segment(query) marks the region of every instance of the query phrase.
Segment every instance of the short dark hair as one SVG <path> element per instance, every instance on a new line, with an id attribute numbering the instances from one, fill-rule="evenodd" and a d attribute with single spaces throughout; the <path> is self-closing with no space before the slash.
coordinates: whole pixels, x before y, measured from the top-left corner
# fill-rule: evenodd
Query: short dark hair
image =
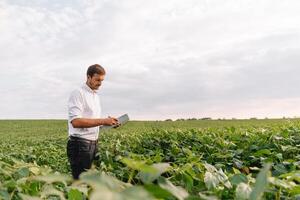
<path id="1" fill-rule="evenodd" d="M 94 74 L 105 75 L 105 71 L 103 67 L 102 66 L 98 64 L 94 64 L 94 65 L 89 66 L 87 71 L 87 75 L 91 77 L 93 77 Z"/>

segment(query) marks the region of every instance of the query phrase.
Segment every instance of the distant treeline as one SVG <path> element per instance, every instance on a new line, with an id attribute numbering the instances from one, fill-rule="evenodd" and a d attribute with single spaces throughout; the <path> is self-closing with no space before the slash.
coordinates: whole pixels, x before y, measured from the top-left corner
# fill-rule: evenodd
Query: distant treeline
<path id="1" fill-rule="evenodd" d="M 206 117 L 202 118 L 189 118 L 183 119 L 185 118 L 180 118 L 175 120 L 169 119 L 164 120 L 167 121 L 184 121 L 199 120 L 259 120 L 258 118 L 254 117 L 248 119 L 244 119 L 230 118 L 223 118 L 213 119 L 210 117 Z M 299 119 L 299 117 L 290 118 L 288 117 L 283 117 L 281 118 L 276 118 L 279 119 Z M 266 117 L 267 118 L 263 118 L 266 120 L 270 119 Z"/>
<path id="2" fill-rule="evenodd" d="M 199 118 L 201 119 L 193 118 L 188 118 L 186 119 L 182 118 L 174 120 L 170 119 L 166 119 L 165 121 L 182 121 L 197 120 L 212 120 L 212 118 L 208 117 L 204 118 Z"/>

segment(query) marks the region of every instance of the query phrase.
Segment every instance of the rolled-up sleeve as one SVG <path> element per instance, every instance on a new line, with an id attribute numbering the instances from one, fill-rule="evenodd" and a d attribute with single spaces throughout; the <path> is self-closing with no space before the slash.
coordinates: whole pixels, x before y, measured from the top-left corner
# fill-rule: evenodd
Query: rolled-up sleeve
<path id="1" fill-rule="evenodd" d="M 71 121 L 78 118 L 82 118 L 83 108 L 83 99 L 79 91 L 77 90 L 76 90 L 71 93 L 68 103 L 68 114 L 69 122 L 73 122 Z"/>

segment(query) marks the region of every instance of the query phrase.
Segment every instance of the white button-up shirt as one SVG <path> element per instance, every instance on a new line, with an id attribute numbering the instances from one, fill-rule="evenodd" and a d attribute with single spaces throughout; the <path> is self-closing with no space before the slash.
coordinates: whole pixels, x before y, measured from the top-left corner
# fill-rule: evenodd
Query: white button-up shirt
<path id="1" fill-rule="evenodd" d="M 74 128 L 72 124 L 71 123 L 72 120 L 79 118 L 100 118 L 101 114 L 101 109 L 99 96 L 98 96 L 96 91 L 92 90 L 87 84 L 84 84 L 83 86 L 78 89 L 74 90 L 71 94 L 68 103 L 68 118 L 69 136 L 73 136 L 82 138 L 90 140 L 96 140 L 98 139 L 99 131 L 99 126 L 90 128 Z"/>

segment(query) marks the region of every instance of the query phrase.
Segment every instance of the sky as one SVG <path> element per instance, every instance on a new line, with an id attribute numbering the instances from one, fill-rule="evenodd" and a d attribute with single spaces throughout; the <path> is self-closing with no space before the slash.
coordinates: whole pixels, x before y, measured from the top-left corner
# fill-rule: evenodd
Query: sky
<path id="1" fill-rule="evenodd" d="M 295 117 L 300 115 L 300 0 L 184 0 L 50 0 L 0 0 L 0 119 L 67 119 L 67 104 L 70 93 L 85 83 L 87 66 L 97 63 L 103 66 L 107 73 L 104 81 L 98 93 L 101 99 L 102 116 L 117 116 L 127 113 L 132 120 L 155 120 L 210 117 L 215 118 L 260 118 Z"/>

